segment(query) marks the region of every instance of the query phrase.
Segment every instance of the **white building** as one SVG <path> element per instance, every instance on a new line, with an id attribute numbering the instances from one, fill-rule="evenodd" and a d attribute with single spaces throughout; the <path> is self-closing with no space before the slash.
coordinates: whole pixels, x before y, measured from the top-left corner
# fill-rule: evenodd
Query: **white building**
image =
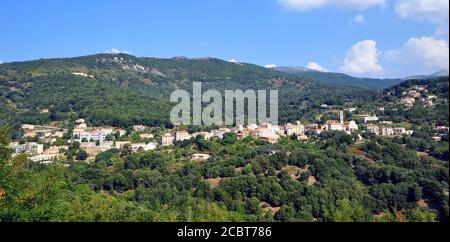
<path id="1" fill-rule="evenodd" d="M 258 125 L 254 124 L 249 124 L 247 127 L 248 130 L 253 131 L 257 129 L 258 127 Z"/>
<path id="2" fill-rule="evenodd" d="M 75 122 L 75 124 L 85 123 L 85 120 L 83 119 L 77 119 Z"/>
<path id="3" fill-rule="evenodd" d="M 154 135 L 152 134 L 140 134 L 140 137 L 143 139 L 153 139 L 154 137 Z"/>
<path id="4" fill-rule="evenodd" d="M 351 120 L 353 121 L 347 122 L 345 122 L 344 125 L 345 129 L 348 133 L 352 133 L 358 130 L 359 130 L 359 128 L 355 121 Z"/>
<path id="5" fill-rule="evenodd" d="M 192 136 L 186 131 L 177 131 L 175 135 L 176 142 L 177 141 L 183 141 L 191 139 Z"/>
<path id="6" fill-rule="evenodd" d="M 436 130 L 440 131 L 443 132 L 441 131 L 448 132 L 449 132 L 449 127 L 441 125 L 442 126 L 436 126 Z"/>
<path id="7" fill-rule="evenodd" d="M 415 85 L 413 88 L 418 91 L 422 91 L 426 90 L 427 86 L 425 86 Z"/>
<path id="8" fill-rule="evenodd" d="M 103 142 L 105 141 L 107 136 L 111 134 L 113 132 L 109 129 L 105 130 L 97 130 L 89 131 L 75 132 L 75 130 L 74 129 L 73 135 L 73 139 L 79 142 L 82 142 L 83 140 L 87 140 L 87 142 L 96 141 Z"/>
<path id="9" fill-rule="evenodd" d="M 394 135 L 394 131 L 392 127 L 382 127 L 381 130 L 381 135 L 384 136 L 392 136 Z"/>
<path id="10" fill-rule="evenodd" d="M 143 151 L 147 151 L 156 149 L 157 147 L 158 146 L 154 143 L 150 143 L 146 144 L 144 143 L 140 143 L 138 144 L 131 144 L 131 148 L 133 152 L 137 152 L 141 150 Z"/>
<path id="11" fill-rule="evenodd" d="M 196 161 L 207 161 L 210 157 L 210 155 L 206 154 L 193 154 L 191 158 L 191 160 Z"/>
<path id="12" fill-rule="evenodd" d="M 43 152 L 43 146 L 44 145 L 33 142 L 28 142 L 24 144 L 20 144 L 16 142 L 9 144 L 9 146 L 12 150 L 13 149 L 16 154 L 24 153 L 29 154 L 42 154 Z"/>
<path id="13" fill-rule="evenodd" d="M 43 154 L 48 155 L 58 155 L 60 152 L 60 148 L 56 146 L 53 146 L 49 148 L 43 152 Z"/>
<path id="14" fill-rule="evenodd" d="M 350 134 L 358 130 L 359 129 L 358 126 L 355 121 L 345 122 L 344 121 L 344 114 L 341 110 L 340 112 L 340 120 L 339 122 L 332 120 L 333 121 L 328 121 L 327 124 L 326 128 L 327 130 L 336 131 L 344 131 Z"/>
<path id="15" fill-rule="evenodd" d="M 200 132 L 196 133 L 192 136 L 196 137 L 201 136 L 206 140 L 210 140 L 213 136 L 214 135 L 210 132 Z"/>
<path id="16" fill-rule="evenodd" d="M 376 116 L 364 116 L 363 119 L 364 123 L 373 122 L 375 122 L 379 120 L 380 119 Z"/>
<path id="17" fill-rule="evenodd" d="M 29 160 L 33 162 L 44 164 L 49 164 L 53 162 L 57 156 L 58 155 L 38 155 L 36 156 L 30 157 Z"/>
<path id="18" fill-rule="evenodd" d="M 366 128 L 366 132 L 376 134 L 374 135 L 379 135 L 380 133 L 380 129 L 378 125 L 367 125 Z"/>
<path id="19" fill-rule="evenodd" d="M 75 124 L 76 128 L 87 128 L 87 126 L 84 119 L 79 119 L 75 121 Z"/>
<path id="20" fill-rule="evenodd" d="M 174 141 L 174 136 L 168 133 L 164 134 L 161 138 L 161 145 L 164 146 L 168 146 L 173 145 Z"/>
<path id="21" fill-rule="evenodd" d="M 284 130 L 286 135 L 291 136 L 295 134 L 295 135 L 299 136 L 304 134 L 305 132 L 305 126 L 300 124 L 300 122 L 295 123 L 297 124 L 291 124 L 289 123 L 284 126 Z"/>
<path id="22" fill-rule="evenodd" d="M 442 137 L 440 136 L 434 136 L 432 137 L 431 138 L 431 139 L 437 142 L 442 142 Z"/>
<path id="23" fill-rule="evenodd" d="M 407 97 L 406 97 L 401 100 L 402 104 L 403 104 L 408 107 L 413 107 L 416 101 L 415 98 Z"/>
<path id="24" fill-rule="evenodd" d="M 345 129 L 344 124 L 336 121 L 328 121 L 327 124 L 327 130 L 332 131 L 345 131 Z"/>
<path id="25" fill-rule="evenodd" d="M 401 135 L 406 134 L 406 129 L 404 128 L 393 128 L 393 134 L 396 136 L 403 136 Z"/>
<path id="26" fill-rule="evenodd" d="M 147 126 L 139 125 L 134 125 L 133 128 L 134 131 L 139 132 L 145 131 L 146 127 Z"/>
<path id="27" fill-rule="evenodd" d="M 35 125 L 27 124 L 22 124 L 21 127 L 23 130 L 34 130 L 35 129 Z"/>
<path id="28" fill-rule="evenodd" d="M 214 130 L 212 131 L 215 138 L 216 137 L 220 139 L 223 139 L 224 135 L 228 133 L 231 133 L 231 130 L 227 128 L 221 128 L 217 130 Z"/>

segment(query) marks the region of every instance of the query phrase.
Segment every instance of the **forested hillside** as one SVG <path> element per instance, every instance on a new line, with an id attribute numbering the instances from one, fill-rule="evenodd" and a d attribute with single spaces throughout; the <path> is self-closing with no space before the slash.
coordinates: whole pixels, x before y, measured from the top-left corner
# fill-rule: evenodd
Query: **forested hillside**
<path id="1" fill-rule="evenodd" d="M 274 145 L 249 138 L 239 141 L 234 134 L 226 137 L 221 141 L 197 139 L 177 143 L 173 149 L 131 154 L 123 150 L 112 150 L 99 154 L 93 163 L 73 162 L 67 167 L 64 162 L 45 165 L 27 162 L 24 155 L 13 157 L 7 147 L 6 130 L 2 129 L 2 137 L 0 147 L 0 221 L 306 221 L 310 222 L 391 221 L 448 221 L 448 164 L 429 157 L 418 157 L 414 150 L 404 149 L 401 145 L 382 139 L 372 138 L 362 145 L 355 143 L 355 137 L 339 132 L 327 132 L 322 135 L 317 143 L 304 143 L 288 138 Z M 196 152 L 208 152 L 213 157 L 206 162 L 190 161 L 189 156 Z"/>
<path id="2" fill-rule="evenodd" d="M 0 122 L 8 126 L 0 125 L 0 221 L 290 221 L 315 222 L 448 221 L 449 214 L 448 77 L 426 80 L 410 80 L 376 94 L 356 88 L 322 85 L 310 79 L 282 73 L 247 64 L 231 63 L 215 59 L 189 59 L 181 57 L 170 59 L 139 58 L 122 55 L 99 55 L 69 59 L 42 60 L 0 65 Z M 413 133 L 398 135 L 383 135 L 366 132 L 367 125 L 358 120 L 359 129 L 352 132 L 324 130 L 320 133 L 308 133 L 306 140 L 300 141 L 296 135 L 283 136 L 273 143 L 250 136 L 241 139 L 234 133 L 227 133 L 224 137 L 207 139 L 201 135 L 146 151 L 139 149 L 132 152 L 131 145 L 143 141 L 142 134 L 133 130 L 132 124 L 144 124 L 151 133 L 154 141 L 166 132 L 171 132 L 168 117 L 171 106 L 168 102 L 170 93 L 177 88 L 190 90 L 193 81 L 207 81 L 204 88 L 227 89 L 280 89 L 280 123 L 298 120 L 313 120 L 312 124 L 325 126 L 328 120 L 336 119 L 336 111 L 342 111 L 347 120 L 358 119 L 358 115 L 370 113 L 380 118 L 376 125 L 408 129 Z M 16 132 L 22 123 L 45 124 L 52 122 L 59 128 L 72 125 L 74 120 L 83 117 L 91 127 L 107 124 L 121 128 L 126 132 L 109 134 L 108 141 L 114 142 L 129 141 L 128 145 L 97 153 L 87 162 L 87 152 L 80 147 L 101 146 L 100 142 L 74 141 L 69 133 L 55 139 L 51 144 L 42 142 L 38 136 L 24 138 Z M 13 157 L 13 150 L 8 148 L 10 137 L 19 143 L 29 141 L 41 142 L 47 147 L 66 148 L 58 158 L 47 164 L 30 161 L 26 154 L 17 153 Z M 202 161 L 191 158 L 196 154 L 208 154 L 208 159 Z M 210 127 L 183 127 L 193 133 Z M 319 107 L 325 103 L 331 107 L 326 109 Z"/>
<path id="3" fill-rule="evenodd" d="M 104 124 L 124 127 L 133 124 L 156 125 L 170 125 L 168 121 L 171 105 L 169 101 L 170 93 L 177 89 L 192 90 L 192 82 L 203 81 L 203 90 L 214 89 L 221 91 L 226 90 L 245 89 L 263 90 L 278 89 L 280 94 L 280 121 L 295 120 L 308 116 L 313 117 L 313 112 L 322 104 L 342 104 L 348 101 L 357 101 L 375 94 L 357 88 L 330 86 L 317 83 L 309 79 L 283 73 L 250 64 L 231 63 L 212 58 L 192 59 L 181 57 L 170 59 L 140 58 L 123 54 L 116 55 L 102 54 L 77 58 L 41 60 L 0 65 L 0 107 L 2 119 L 15 123 L 45 123 L 51 121 L 65 121 L 83 117 L 91 124 L 96 125 Z M 50 112 L 40 112 L 46 109 Z"/>

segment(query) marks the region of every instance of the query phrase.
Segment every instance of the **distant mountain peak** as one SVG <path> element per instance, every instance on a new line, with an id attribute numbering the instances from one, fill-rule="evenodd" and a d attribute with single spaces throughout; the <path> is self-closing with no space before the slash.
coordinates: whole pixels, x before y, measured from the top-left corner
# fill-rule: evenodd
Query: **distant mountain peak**
<path id="1" fill-rule="evenodd" d="M 305 67 L 297 67 L 293 66 L 295 67 L 274 67 L 270 69 L 272 69 L 284 72 L 293 73 L 311 72 L 321 72 L 319 71 Z"/>
<path id="2" fill-rule="evenodd" d="M 188 60 L 188 58 L 184 56 L 177 56 L 172 58 L 174 60 Z"/>
<path id="3" fill-rule="evenodd" d="M 439 76 L 437 77 L 444 76 L 449 76 L 449 69 L 443 69 L 439 71 L 432 74 L 434 76 Z"/>
<path id="4" fill-rule="evenodd" d="M 449 76 L 449 69 L 443 69 L 441 70 L 428 75 L 419 75 L 411 76 L 404 78 L 403 79 L 403 80 L 420 79 L 429 79 L 438 77 L 442 77 Z"/>

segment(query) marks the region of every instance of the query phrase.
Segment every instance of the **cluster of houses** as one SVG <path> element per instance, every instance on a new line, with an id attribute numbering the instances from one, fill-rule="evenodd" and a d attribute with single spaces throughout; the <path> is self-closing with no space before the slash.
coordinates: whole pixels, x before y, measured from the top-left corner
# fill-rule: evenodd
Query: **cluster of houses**
<path id="1" fill-rule="evenodd" d="M 267 124 L 258 125 L 252 124 L 245 127 L 241 126 L 233 128 L 221 128 L 213 130 L 209 132 L 201 132 L 190 134 L 186 131 L 176 131 L 174 135 L 169 133 L 164 134 L 161 139 L 161 145 L 165 146 L 169 146 L 174 144 L 174 142 L 188 140 L 195 137 L 202 136 L 205 140 L 209 140 L 213 138 L 223 139 L 226 134 L 235 134 L 239 140 L 243 139 L 249 136 L 252 136 L 257 138 L 266 140 L 272 143 L 276 143 L 279 138 L 284 135 L 284 130 L 282 126 Z M 302 125 L 296 125 L 291 128 L 299 135 L 302 134 L 303 130 Z"/>
<path id="2" fill-rule="evenodd" d="M 298 121 L 294 124 L 290 123 L 283 125 L 273 125 L 268 123 L 259 125 L 255 124 L 251 124 L 245 127 L 241 126 L 233 128 L 222 128 L 214 130 L 210 132 L 201 132 L 190 134 L 186 131 L 177 131 L 173 134 L 167 133 L 161 137 L 161 146 L 169 146 L 174 144 L 174 142 L 188 140 L 200 136 L 207 140 L 214 138 L 222 139 L 225 134 L 235 134 L 239 140 L 243 139 L 249 136 L 266 141 L 273 144 L 278 142 L 281 137 L 292 136 L 296 136 L 298 140 L 304 141 L 308 140 L 308 134 L 320 134 L 325 131 L 343 131 L 349 134 L 356 132 L 359 128 L 355 121 L 345 122 L 343 112 L 340 112 L 340 121 L 333 120 L 327 121 L 325 125 L 315 124 L 305 124 L 305 125 Z"/>
<path id="3" fill-rule="evenodd" d="M 84 119 L 75 120 L 75 125 L 70 142 L 80 142 L 80 148 L 86 151 L 91 159 L 100 153 L 112 149 L 120 149 L 129 148 L 131 152 L 138 152 L 154 150 L 160 146 L 165 147 L 173 145 L 177 142 L 189 140 L 200 136 L 207 140 L 215 138 L 222 139 L 228 134 L 235 134 L 239 140 L 250 136 L 257 139 L 264 140 L 272 144 L 277 143 L 280 138 L 288 136 L 295 136 L 298 140 L 306 141 L 313 135 L 319 135 L 326 131 L 341 131 L 350 134 L 365 132 L 388 137 L 408 135 L 412 135 L 414 131 L 401 127 L 396 127 L 389 121 L 382 121 L 375 115 L 365 114 L 353 115 L 357 121 L 345 121 L 343 110 L 339 112 L 339 120 L 329 120 L 322 124 L 318 123 L 303 124 L 299 121 L 282 125 L 262 124 L 253 124 L 231 128 L 220 128 L 207 132 L 190 133 L 185 130 L 179 130 L 161 135 L 160 142 L 155 142 L 155 135 L 148 132 L 148 127 L 141 125 L 132 126 L 134 134 L 138 134 L 145 142 L 137 143 L 113 138 L 129 135 L 126 130 L 120 128 L 106 127 L 88 127 Z M 16 154 L 25 153 L 29 155 L 29 159 L 33 161 L 46 164 L 51 162 L 64 154 L 68 147 L 63 145 L 50 145 L 59 138 L 63 137 L 69 131 L 51 126 L 40 126 L 24 124 L 22 128 L 25 132 L 24 137 L 38 137 L 40 142 L 11 143 L 10 146 Z M 192 160 L 201 161 L 208 160 L 209 156 L 205 154 L 193 154 Z M 436 133 L 448 133 L 448 126 L 438 126 Z M 417 87 L 414 91 L 418 92 L 426 91 L 426 87 Z M 353 113 L 358 109 L 347 107 L 346 111 Z M 441 141 L 441 136 L 437 135 L 432 140 Z M 44 145 L 39 143 L 47 143 L 51 146 L 44 150 Z M 378 107 L 377 111 L 384 111 L 384 107 Z M 413 92 L 408 92 L 408 95 L 418 96 Z M 362 126 L 364 131 L 358 132 Z"/>
<path id="4" fill-rule="evenodd" d="M 114 130 L 113 128 L 105 127 L 98 128 L 94 129 L 88 129 L 88 127 L 84 119 L 79 119 L 75 121 L 75 127 L 72 133 L 72 137 L 74 141 L 83 142 L 101 142 L 101 143 L 106 141 L 107 136 L 112 134 Z M 125 132 L 126 131 L 121 132 L 124 134 Z"/>
<path id="5" fill-rule="evenodd" d="M 327 122 L 327 129 L 325 130 L 340 131 L 344 131 L 348 133 L 349 134 L 356 132 L 359 128 L 355 121 L 345 122 L 344 121 L 344 116 L 343 111 L 340 111 L 340 118 L 339 122 L 334 120 L 328 121 Z"/>
<path id="6" fill-rule="evenodd" d="M 52 162 L 60 153 L 68 148 L 67 146 L 51 147 L 45 150 L 43 144 L 39 144 L 35 142 L 29 142 L 21 143 L 17 142 L 13 142 L 9 144 L 9 148 L 13 150 L 15 154 L 21 154 L 23 153 L 29 155 L 29 160 L 40 163 L 47 164 Z"/>
<path id="7" fill-rule="evenodd" d="M 142 143 L 133 143 L 130 141 L 112 141 L 112 136 L 117 133 L 121 136 L 128 134 L 124 129 L 108 127 L 104 127 L 88 128 L 88 127 L 84 119 L 79 119 L 75 121 L 75 127 L 72 133 L 72 140 L 80 143 L 80 148 L 86 151 L 91 157 L 95 157 L 96 154 L 112 149 L 121 149 L 125 147 L 125 146 L 129 146 L 132 152 L 146 151 L 153 150 L 157 148 L 158 144 L 154 142 Z M 144 132 L 147 127 L 142 125 L 135 125 L 132 129 L 136 132 Z M 139 135 L 143 139 L 150 139 L 154 138 L 154 134 L 147 134 L 143 133 Z"/>
<path id="8" fill-rule="evenodd" d="M 393 127 L 380 125 L 374 124 L 370 124 L 366 126 L 366 132 L 371 133 L 376 135 L 387 136 L 396 136 L 411 135 L 415 132 L 414 131 L 410 130 L 405 129 L 407 128 L 399 127 Z"/>
<path id="9" fill-rule="evenodd" d="M 439 125 L 434 128 L 434 132 L 435 132 L 433 137 L 431 137 L 431 139 L 437 142 L 442 142 L 443 138 L 443 136 L 448 135 L 449 131 L 449 127 L 447 126 Z"/>
<path id="10" fill-rule="evenodd" d="M 47 164 L 52 162 L 56 157 L 69 148 L 66 146 L 52 146 L 44 150 L 44 145 L 36 142 L 26 142 L 22 143 L 16 142 L 12 142 L 9 146 L 14 152 L 15 154 L 19 154 L 24 153 L 28 155 L 30 160 L 36 162 Z M 68 131 L 67 129 L 62 129 L 58 127 L 49 125 L 49 126 L 34 125 L 28 124 L 23 124 L 21 127 L 24 132 L 23 138 L 27 138 L 38 139 L 42 143 L 46 143 L 50 144 L 54 142 L 58 139 L 62 139 Z"/>
<path id="11" fill-rule="evenodd" d="M 43 126 L 23 124 L 22 129 L 24 132 L 23 138 L 38 138 L 39 142 L 13 142 L 8 146 L 13 150 L 15 154 L 27 154 L 30 161 L 46 164 L 53 162 L 56 158 L 63 158 L 65 152 L 69 147 L 66 145 L 54 145 L 54 142 L 62 138 L 68 133 L 68 129 L 63 129 L 53 126 Z M 146 151 L 156 149 L 158 144 L 154 142 L 142 143 L 133 143 L 129 141 L 119 141 L 113 142 L 107 138 L 118 132 L 120 136 L 126 135 L 126 131 L 119 128 L 103 127 L 89 128 L 84 119 L 75 120 L 75 127 L 72 133 L 72 139 L 68 142 L 80 142 L 80 148 L 86 151 L 90 157 L 95 157 L 96 154 L 115 148 L 120 149 L 128 144 L 132 152 Z M 143 140 L 153 139 L 155 135 L 142 133 L 140 136 Z M 139 132 L 145 131 L 146 127 L 141 125 L 133 126 L 134 131 Z M 48 144 L 48 148 L 44 150 L 44 144 Z"/>
<path id="12" fill-rule="evenodd" d="M 252 136 L 261 139 L 265 140 L 272 143 L 276 143 L 280 137 L 285 135 L 286 126 L 291 134 L 304 135 L 304 126 L 299 123 L 295 125 L 290 124 L 282 126 L 267 124 L 258 125 L 254 124 L 249 125 L 246 127 L 241 126 L 233 128 L 222 128 L 210 131 L 211 132 L 201 132 L 190 134 L 186 131 L 176 131 L 174 135 L 169 133 L 164 134 L 161 139 L 161 145 L 165 146 L 169 146 L 174 144 L 174 142 L 188 140 L 195 137 L 202 136 L 205 140 L 209 140 L 213 138 L 223 139 L 226 134 L 236 134 L 237 138 L 241 140 L 249 136 Z"/>
<path id="13" fill-rule="evenodd" d="M 84 150 L 92 157 L 102 152 L 104 152 L 113 149 L 122 149 L 127 146 L 129 147 L 132 152 L 139 152 L 143 151 L 143 152 L 156 149 L 158 145 L 158 144 L 153 142 L 145 143 L 133 143 L 129 141 L 106 141 L 104 142 L 95 143 L 91 142 L 84 142 L 80 143 L 80 148 Z"/>
<path id="14" fill-rule="evenodd" d="M 21 128 L 24 132 L 23 137 L 26 138 L 33 138 L 37 137 L 42 141 L 48 143 L 54 142 L 55 141 L 59 138 L 63 138 L 64 134 L 67 133 L 67 129 L 63 129 L 53 126 L 43 126 L 37 125 L 23 124 Z"/>
<path id="15" fill-rule="evenodd" d="M 426 86 L 415 85 L 410 89 L 402 93 L 402 97 L 400 101 L 400 103 L 404 105 L 409 108 L 413 107 L 417 102 L 418 101 L 419 101 L 425 104 L 425 107 L 433 107 L 438 99 L 439 98 L 435 95 L 429 95 L 428 91 L 428 87 Z"/>
<path id="16" fill-rule="evenodd" d="M 86 151 L 91 158 L 102 152 L 112 149 L 122 149 L 128 146 L 132 152 L 148 151 L 157 149 L 159 145 L 164 146 L 170 146 L 179 141 L 183 141 L 200 136 L 207 140 L 214 138 L 223 139 L 225 135 L 234 133 L 239 140 L 243 139 L 249 136 L 272 143 L 276 143 L 282 137 L 295 135 L 300 140 L 307 141 L 309 134 L 319 134 L 327 130 L 344 131 L 348 133 L 352 133 L 358 130 L 358 126 L 355 121 L 344 122 L 344 117 L 341 111 L 339 121 L 332 120 L 323 125 L 315 124 L 308 124 L 304 125 L 299 122 L 282 125 L 262 124 L 260 125 L 252 124 L 245 127 L 241 126 L 232 128 L 221 128 L 213 130 L 209 132 L 199 132 L 191 134 L 187 131 L 183 130 L 176 131 L 172 134 L 168 133 L 162 135 L 160 143 L 153 142 L 155 136 L 145 132 L 148 127 L 141 125 L 137 125 L 133 126 L 133 130 L 138 133 L 143 140 L 152 140 L 152 142 L 138 143 L 117 140 L 113 141 L 112 137 L 118 133 L 120 137 L 128 134 L 124 129 L 108 127 L 88 127 L 84 119 L 79 119 L 75 121 L 75 126 L 72 132 L 72 138 L 70 142 L 80 142 L 80 148 Z M 30 160 L 42 163 L 49 163 L 63 154 L 69 148 L 66 146 L 51 146 L 45 150 L 43 145 L 33 142 L 27 142 L 23 144 L 15 143 L 11 143 L 10 147 L 18 154 L 25 153 L 29 155 Z M 67 131 L 54 127 L 35 126 L 25 124 L 22 127 L 26 134 L 33 137 L 38 135 L 41 142 L 51 144 L 58 138 L 62 138 Z M 205 160 L 209 159 L 208 155 L 202 154 L 194 154 L 191 160 Z"/>

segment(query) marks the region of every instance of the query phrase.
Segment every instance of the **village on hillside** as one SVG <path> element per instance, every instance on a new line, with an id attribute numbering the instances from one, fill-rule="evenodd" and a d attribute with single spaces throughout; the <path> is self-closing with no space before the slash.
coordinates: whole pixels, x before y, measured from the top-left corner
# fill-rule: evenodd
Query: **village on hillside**
<path id="1" fill-rule="evenodd" d="M 150 150 L 165 149 L 179 142 L 199 138 L 207 140 L 214 139 L 222 139 L 229 134 L 233 134 L 240 140 L 250 137 L 274 144 L 284 137 L 294 137 L 299 140 L 305 142 L 317 140 L 321 133 L 328 131 L 340 131 L 352 135 L 360 142 L 364 142 L 363 133 L 390 138 L 413 135 L 414 131 L 403 124 L 395 123 L 391 120 L 386 119 L 386 116 L 382 119 L 375 114 L 385 112 L 385 106 L 380 106 L 361 114 L 357 108 L 351 107 L 340 109 L 324 104 L 321 108 L 321 115 L 317 117 L 317 123 L 303 123 L 299 121 L 280 125 L 264 124 L 250 124 L 246 126 L 230 127 L 225 127 L 199 132 L 190 132 L 186 129 L 181 128 L 169 129 L 154 128 L 141 125 L 135 125 L 127 129 L 115 127 L 89 127 L 84 119 L 75 120 L 74 127 L 71 131 L 55 126 L 43 126 L 27 124 L 22 124 L 23 137 L 20 141 L 11 143 L 10 147 L 17 154 L 26 153 L 30 161 L 47 164 L 57 160 L 75 159 L 85 161 L 93 161 L 97 154 L 113 149 L 127 149 L 131 152 L 145 152 Z M 415 105 L 423 105 L 431 108 L 439 99 L 434 95 L 428 95 L 427 86 L 414 86 L 410 90 L 403 92 L 398 102 L 387 104 L 391 106 L 403 106 L 410 109 Z M 436 142 L 441 142 L 444 135 L 448 134 L 449 126 L 434 126 L 435 134 L 431 139 Z M 192 154 L 192 160 L 207 160 L 211 157 L 207 154 Z M 321 120 L 324 113 L 338 116 L 340 120 Z M 73 146 L 81 152 L 77 153 L 68 152 Z"/>

